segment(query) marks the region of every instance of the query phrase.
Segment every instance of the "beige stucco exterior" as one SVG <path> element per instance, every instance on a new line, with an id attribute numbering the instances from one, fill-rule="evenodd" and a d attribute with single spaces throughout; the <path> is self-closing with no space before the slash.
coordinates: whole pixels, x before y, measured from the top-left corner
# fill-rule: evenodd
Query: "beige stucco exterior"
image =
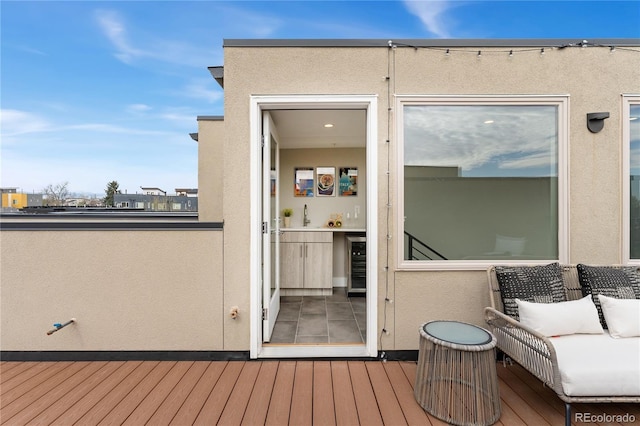
<path id="1" fill-rule="evenodd" d="M 391 149 L 386 149 L 387 107 L 395 107 L 394 95 L 569 95 L 569 213 L 568 218 L 569 262 L 600 263 L 620 263 L 622 259 L 621 210 L 622 201 L 621 118 L 621 95 L 640 92 L 640 56 L 635 52 L 618 51 L 611 55 L 609 48 L 586 48 L 546 49 L 542 56 L 536 48 L 509 57 L 504 48 L 482 48 L 482 59 L 470 52 L 454 52 L 448 56 L 441 50 L 416 49 L 408 47 L 394 49 L 382 48 L 226 47 L 225 52 L 225 141 L 234 158 L 228 160 L 231 170 L 240 168 L 249 154 L 249 146 L 236 142 L 249 139 L 249 101 L 252 94 L 376 94 L 380 106 L 377 120 L 379 164 L 378 169 L 379 265 L 390 264 L 389 276 L 379 275 L 379 330 L 385 308 L 389 333 L 382 340 L 384 349 L 415 349 L 417 345 L 416 331 L 421 323 L 434 319 L 456 319 L 482 325 L 482 310 L 488 303 L 485 271 L 395 271 L 395 240 L 387 254 L 385 223 L 387 191 L 396 196 L 395 128 L 389 129 L 392 136 Z M 241 246 L 249 236 L 246 224 L 249 218 L 236 215 L 224 224 L 226 231 L 243 237 L 234 240 Z M 611 115 L 601 133 L 591 134 L 586 126 L 586 113 L 607 110 Z M 391 186 L 386 181 L 387 151 L 391 157 Z M 249 280 L 248 268 L 238 268 L 236 279 Z M 384 304 L 385 285 L 388 281 L 393 304 Z M 250 184 L 248 179 L 232 182 L 239 187 Z M 235 201 L 245 206 L 249 199 Z M 392 77 L 389 88 L 385 76 Z"/>
<path id="2" fill-rule="evenodd" d="M 214 351 L 224 349 L 224 337 L 220 331 L 220 325 L 223 321 L 222 286 L 222 232 L 204 231 L 99 231 L 3 231 L 0 236 L 2 266 L 1 285 L 1 342 L 3 351 L 148 351 L 169 350 Z M 77 323 L 50 336 L 46 335 L 54 323 L 62 323 L 76 317 Z"/>
<path id="3" fill-rule="evenodd" d="M 481 59 L 462 46 L 447 56 L 441 50 L 406 47 L 307 47 L 239 46 L 232 43 L 225 47 L 224 80 L 225 102 L 224 119 L 199 119 L 199 221 L 225 223 L 222 230 L 148 231 L 1 231 L 2 351 L 75 350 L 168 350 L 249 351 L 251 335 L 251 203 L 251 126 L 251 95 L 374 95 L 379 103 L 376 117 L 378 166 L 366 172 L 377 180 L 378 283 L 378 334 L 385 318 L 387 331 L 378 347 L 385 350 L 415 350 L 418 346 L 418 325 L 433 319 L 454 319 L 482 325 L 488 299 L 485 270 L 399 270 L 396 255 L 401 238 L 387 238 L 387 232 L 397 234 L 397 141 L 393 110 L 398 95 L 567 95 L 569 100 L 568 193 L 568 263 L 622 263 L 622 94 L 640 94 L 640 53 L 619 49 L 612 55 L 607 47 L 547 49 L 541 56 L 537 47 L 515 48 L 512 58 L 501 47 L 473 47 L 482 51 Z M 601 133 L 590 133 L 586 126 L 586 113 L 609 111 L 610 115 Z M 79 318 L 74 330 L 45 335 L 51 323 L 69 317 Z M 240 309 L 238 320 L 227 314 L 234 305 Z M 387 229 L 387 214 L 393 227 Z M 389 194 L 392 208 L 386 208 Z M 393 303 L 383 301 L 387 294 Z"/>

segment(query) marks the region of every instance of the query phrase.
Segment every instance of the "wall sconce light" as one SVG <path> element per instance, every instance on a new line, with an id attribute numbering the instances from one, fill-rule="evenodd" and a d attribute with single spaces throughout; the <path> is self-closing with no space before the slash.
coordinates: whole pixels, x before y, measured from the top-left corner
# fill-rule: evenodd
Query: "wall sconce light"
<path id="1" fill-rule="evenodd" d="M 587 113 L 587 126 L 590 132 L 594 133 L 598 133 L 603 129 L 604 125 L 604 120 L 610 117 L 609 112 L 600 112 L 596 113 Z"/>

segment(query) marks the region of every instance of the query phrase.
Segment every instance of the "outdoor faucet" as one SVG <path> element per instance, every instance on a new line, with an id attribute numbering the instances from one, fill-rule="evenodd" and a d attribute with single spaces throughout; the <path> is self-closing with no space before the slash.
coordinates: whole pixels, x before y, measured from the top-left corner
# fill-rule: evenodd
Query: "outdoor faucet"
<path id="1" fill-rule="evenodd" d="M 306 227 L 310 222 L 309 218 L 308 217 L 308 208 L 306 203 L 304 206 L 304 212 L 303 227 Z"/>

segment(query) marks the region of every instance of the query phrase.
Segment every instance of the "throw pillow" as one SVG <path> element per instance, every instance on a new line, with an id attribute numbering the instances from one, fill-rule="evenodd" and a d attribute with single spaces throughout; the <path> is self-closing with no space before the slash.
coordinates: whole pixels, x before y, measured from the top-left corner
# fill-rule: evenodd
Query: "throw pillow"
<path id="1" fill-rule="evenodd" d="M 588 266 L 583 264 L 577 264 L 578 276 L 582 292 L 584 296 L 591 294 L 595 295 L 602 294 L 606 296 L 621 299 L 640 299 L 640 274 L 637 267 Z M 599 314 L 600 321 L 603 327 L 607 328 L 606 320 L 603 315 L 599 298 L 595 297 L 593 299 Z"/>
<path id="2" fill-rule="evenodd" d="M 519 310 L 520 322 L 547 337 L 574 334 L 602 334 L 604 331 L 600 324 L 597 311 L 593 303 L 591 294 L 590 295 L 578 300 L 554 303 L 535 303 L 518 300 L 516 300 Z"/>
<path id="3" fill-rule="evenodd" d="M 496 266 L 495 270 L 498 283 L 504 308 L 504 313 L 519 320 L 518 309 L 515 299 L 539 303 L 552 303 L 565 301 L 566 298 L 562 276 L 562 270 L 558 262 L 546 265 L 534 266 Z"/>
<path id="4" fill-rule="evenodd" d="M 640 299 L 623 299 L 611 298 L 601 294 L 596 296 L 599 300 L 611 336 L 615 338 L 636 337 L 640 336 Z"/>

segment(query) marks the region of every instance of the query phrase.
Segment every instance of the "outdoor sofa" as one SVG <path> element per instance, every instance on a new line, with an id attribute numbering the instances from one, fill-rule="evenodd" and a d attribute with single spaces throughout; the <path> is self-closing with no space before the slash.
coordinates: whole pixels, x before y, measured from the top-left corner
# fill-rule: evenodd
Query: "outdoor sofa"
<path id="1" fill-rule="evenodd" d="M 565 402 L 565 424 L 571 425 L 571 403 L 640 403 L 640 271 L 638 267 L 614 266 L 561 265 L 554 263 L 540 266 L 492 266 L 488 270 L 491 307 L 485 308 L 485 320 L 497 340 L 497 348 L 555 391 L 561 400 Z"/>

